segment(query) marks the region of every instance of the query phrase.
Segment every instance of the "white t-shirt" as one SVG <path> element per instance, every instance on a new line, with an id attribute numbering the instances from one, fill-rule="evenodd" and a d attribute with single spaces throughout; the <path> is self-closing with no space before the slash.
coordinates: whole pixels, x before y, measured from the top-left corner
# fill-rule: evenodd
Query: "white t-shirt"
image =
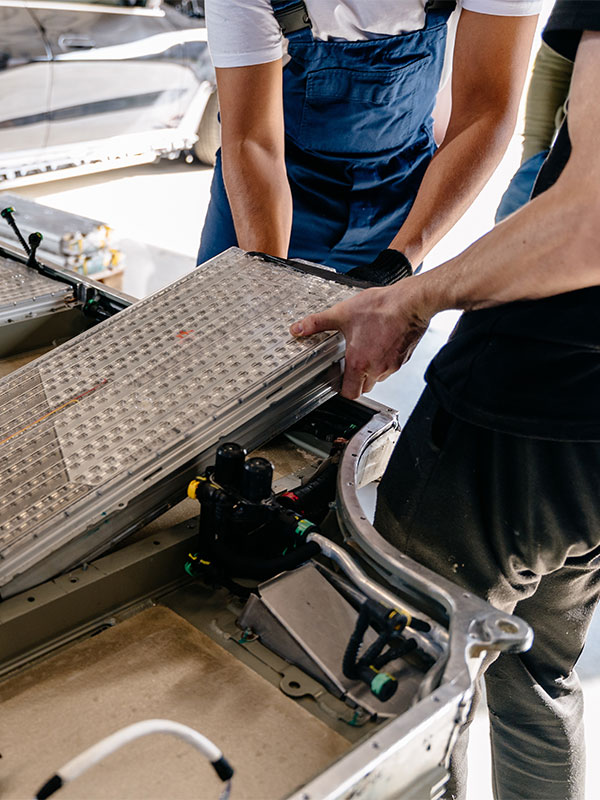
<path id="1" fill-rule="evenodd" d="M 287 46 L 269 0 L 205 0 L 209 45 L 215 67 L 240 67 L 275 61 L 285 54 Z M 385 37 L 422 29 L 425 23 L 425 0 L 304 0 L 312 23 L 312 34 L 316 39 L 358 41 Z M 458 6 L 470 11 L 498 16 L 530 16 L 540 12 L 544 0 L 458 0 Z"/>

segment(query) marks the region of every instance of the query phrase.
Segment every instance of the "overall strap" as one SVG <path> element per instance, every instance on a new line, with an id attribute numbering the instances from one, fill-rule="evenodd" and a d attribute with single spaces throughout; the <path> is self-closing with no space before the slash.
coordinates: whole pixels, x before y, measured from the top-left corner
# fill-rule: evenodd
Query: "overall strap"
<path id="1" fill-rule="evenodd" d="M 271 0 L 271 4 L 276 18 L 280 26 L 283 35 L 289 38 L 290 34 L 294 34 L 298 32 L 311 29 L 312 25 L 304 0 Z"/>
<path id="2" fill-rule="evenodd" d="M 290 35 L 312 29 L 312 24 L 304 0 L 270 0 L 275 15 L 283 35 L 289 38 Z M 426 0 L 425 7 L 425 12 L 440 12 L 450 15 L 456 8 L 457 0 Z"/>
<path id="3" fill-rule="evenodd" d="M 428 0 L 425 4 L 425 12 L 434 11 L 443 11 L 451 13 L 455 10 L 457 4 L 456 0 Z"/>

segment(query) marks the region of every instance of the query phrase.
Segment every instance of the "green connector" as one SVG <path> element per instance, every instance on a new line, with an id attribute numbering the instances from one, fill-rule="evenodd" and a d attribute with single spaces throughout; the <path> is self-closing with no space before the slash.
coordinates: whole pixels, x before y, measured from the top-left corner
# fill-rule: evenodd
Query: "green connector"
<path id="1" fill-rule="evenodd" d="M 370 686 L 371 690 L 375 696 L 383 702 L 388 701 L 395 692 L 397 688 L 397 681 L 393 676 L 385 672 L 378 672 L 372 680 Z"/>

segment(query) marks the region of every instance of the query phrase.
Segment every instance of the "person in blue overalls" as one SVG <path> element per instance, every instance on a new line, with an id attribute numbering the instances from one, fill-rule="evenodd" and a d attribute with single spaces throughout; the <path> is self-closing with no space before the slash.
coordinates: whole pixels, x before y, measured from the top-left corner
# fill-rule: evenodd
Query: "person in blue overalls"
<path id="1" fill-rule="evenodd" d="M 448 19 L 457 3 L 446 0 L 377 0 L 206 0 L 209 43 L 216 69 L 222 128 L 222 151 L 218 155 L 198 258 L 198 264 L 234 245 L 278 256 L 307 259 L 374 282 L 385 283 L 407 276 L 468 208 L 499 161 L 513 132 L 541 0 L 462 0 L 452 63 L 452 109 L 445 136 L 437 152 L 431 122 L 446 51 Z"/>

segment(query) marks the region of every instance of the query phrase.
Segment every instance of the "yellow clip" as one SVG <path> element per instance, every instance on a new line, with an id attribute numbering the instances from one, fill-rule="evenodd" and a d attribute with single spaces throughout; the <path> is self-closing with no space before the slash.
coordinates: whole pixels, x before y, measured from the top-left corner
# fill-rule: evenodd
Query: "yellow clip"
<path id="1" fill-rule="evenodd" d="M 199 476 L 190 482 L 188 486 L 187 491 L 188 496 L 192 499 L 197 499 L 197 488 L 201 482 L 206 482 L 207 478 L 203 476 Z"/>
<path id="2" fill-rule="evenodd" d="M 412 622 L 412 615 L 405 609 L 401 609 L 400 612 L 401 613 L 406 617 L 407 623 L 406 621 L 406 626 L 410 627 L 410 626 Z"/>
<path id="3" fill-rule="evenodd" d="M 196 499 L 196 493 L 200 480 L 196 479 L 190 482 L 187 489 L 187 493 L 188 497 L 192 499 Z"/>
<path id="4" fill-rule="evenodd" d="M 210 563 L 212 562 L 201 559 L 200 558 L 200 563 L 204 565 L 210 565 Z"/>
<path id="5" fill-rule="evenodd" d="M 412 620 L 412 615 L 405 609 L 393 609 L 388 618 L 391 619 L 396 615 L 401 614 L 407 619 L 406 626 L 410 627 Z M 399 624 L 395 629 L 397 630 L 400 626 Z"/>

